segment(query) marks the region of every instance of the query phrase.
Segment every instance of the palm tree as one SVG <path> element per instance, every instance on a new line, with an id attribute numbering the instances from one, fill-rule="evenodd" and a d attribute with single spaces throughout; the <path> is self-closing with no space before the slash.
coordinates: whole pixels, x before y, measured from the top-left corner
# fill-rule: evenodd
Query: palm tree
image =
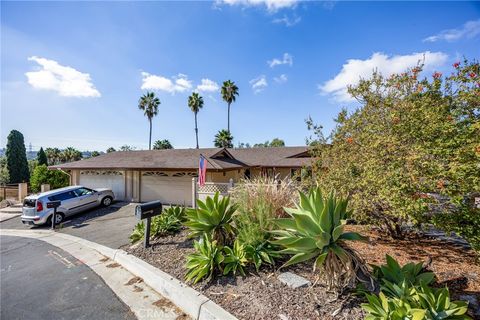
<path id="1" fill-rule="evenodd" d="M 227 102 L 228 106 L 228 118 L 227 131 L 230 132 L 230 106 L 232 102 L 235 102 L 236 98 L 239 94 L 238 92 L 238 88 L 235 84 L 235 83 L 230 80 L 226 80 L 228 81 L 224 81 L 221 90 L 221 92 L 223 100 Z"/>
<path id="2" fill-rule="evenodd" d="M 222 129 L 215 135 L 214 146 L 220 148 L 233 148 L 233 137 L 230 133 L 230 132 L 224 129 Z"/>
<path id="3" fill-rule="evenodd" d="M 154 142 L 153 149 L 155 150 L 172 149 L 173 149 L 173 147 L 169 140 L 165 139 L 163 140 L 158 140 Z"/>
<path id="4" fill-rule="evenodd" d="M 195 124 L 196 142 L 196 146 L 197 150 L 199 148 L 198 137 L 197 116 L 197 114 L 203 106 L 204 102 L 202 97 L 197 93 L 193 91 L 192 95 L 189 96 L 188 101 L 188 105 L 195 116 Z"/>
<path id="5" fill-rule="evenodd" d="M 152 118 L 157 115 L 158 111 L 158 107 L 161 103 L 159 99 L 157 98 L 153 92 L 148 92 L 142 96 L 139 100 L 139 104 L 138 105 L 139 109 L 143 110 L 144 111 L 144 115 L 148 118 L 150 127 L 149 136 L 149 150 L 151 150 L 151 146 L 152 126 Z"/>

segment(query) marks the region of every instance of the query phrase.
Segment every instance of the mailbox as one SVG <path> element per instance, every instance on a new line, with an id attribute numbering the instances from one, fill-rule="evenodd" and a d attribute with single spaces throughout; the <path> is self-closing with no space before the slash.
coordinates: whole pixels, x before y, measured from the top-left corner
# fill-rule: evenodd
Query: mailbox
<path id="1" fill-rule="evenodd" d="M 57 208 L 61 205 L 61 201 L 49 201 L 51 202 L 47 202 L 46 207 L 50 209 L 53 208 L 53 209 Z"/>
<path id="2" fill-rule="evenodd" d="M 162 210 L 162 205 L 161 201 L 157 200 L 142 204 L 136 206 L 135 213 L 135 217 L 136 215 L 137 219 L 141 220 L 153 217 L 161 214 Z"/>

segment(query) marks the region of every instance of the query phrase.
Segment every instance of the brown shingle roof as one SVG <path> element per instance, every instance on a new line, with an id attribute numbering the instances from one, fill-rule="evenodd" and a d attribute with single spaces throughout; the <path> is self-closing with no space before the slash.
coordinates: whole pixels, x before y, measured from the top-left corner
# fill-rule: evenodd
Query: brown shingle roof
<path id="1" fill-rule="evenodd" d="M 153 150 L 131 151 L 121 151 L 104 154 L 99 156 L 74 162 L 50 166 L 51 169 L 59 168 L 68 170 L 69 169 L 146 169 L 169 170 L 196 170 L 198 167 L 198 162 L 201 154 L 207 158 L 207 170 L 231 170 L 248 167 L 301 167 L 309 164 L 311 160 L 309 157 L 294 158 L 294 156 L 307 152 L 307 147 L 277 147 L 273 148 L 224 149 L 220 148 L 186 149 Z"/>

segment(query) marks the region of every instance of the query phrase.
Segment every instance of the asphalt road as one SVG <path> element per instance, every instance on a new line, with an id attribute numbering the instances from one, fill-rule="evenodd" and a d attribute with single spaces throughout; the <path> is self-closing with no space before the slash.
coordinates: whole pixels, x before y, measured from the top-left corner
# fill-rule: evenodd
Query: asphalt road
<path id="1" fill-rule="evenodd" d="M 0 312 L 1 319 L 126 319 L 136 319 L 130 310 L 91 269 L 72 256 L 60 249 L 38 240 L 16 237 L 0 236 L 1 257 L 0 282 L 1 287 Z"/>
<path id="2" fill-rule="evenodd" d="M 135 204 L 120 203 L 116 203 L 107 208 L 97 208 L 73 216 L 66 219 L 62 226 L 58 231 L 82 238 L 116 249 L 121 247 L 129 243 L 129 236 L 137 222 L 134 213 Z M 0 222 L 0 229 L 48 229 L 48 226 L 38 226 L 33 227 L 22 224 L 19 216 L 6 221 Z"/>

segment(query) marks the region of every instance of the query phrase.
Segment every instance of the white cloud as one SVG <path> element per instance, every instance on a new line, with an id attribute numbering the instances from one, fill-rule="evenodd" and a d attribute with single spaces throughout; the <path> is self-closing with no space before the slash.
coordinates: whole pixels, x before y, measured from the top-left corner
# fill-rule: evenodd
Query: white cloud
<path id="1" fill-rule="evenodd" d="M 264 90 L 268 85 L 268 83 L 265 75 L 260 75 L 260 76 L 256 78 L 249 81 L 249 82 L 252 87 L 252 89 L 254 92 L 256 94 Z"/>
<path id="2" fill-rule="evenodd" d="M 154 75 L 146 72 L 142 72 L 142 83 L 141 90 L 159 90 L 168 92 L 173 94 L 179 92 L 184 92 L 192 88 L 192 82 L 189 80 L 187 75 L 181 73 L 174 77 L 170 78 L 162 77 L 164 76 Z"/>
<path id="3" fill-rule="evenodd" d="M 266 62 L 272 68 L 276 66 L 277 65 L 282 65 L 286 64 L 287 65 L 292 66 L 293 62 L 293 57 L 288 53 L 284 53 L 284 54 L 282 59 L 275 58 Z"/>
<path id="4" fill-rule="evenodd" d="M 33 61 L 37 63 L 41 66 L 40 70 L 27 72 L 25 74 L 31 86 L 38 89 L 51 90 L 58 92 L 61 96 L 70 97 L 100 97 L 101 95 L 91 81 L 91 76 L 87 73 L 83 73 L 69 66 L 61 66 L 58 62 L 44 58 L 33 56 L 28 58 L 29 61 Z"/>
<path id="5" fill-rule="evenodd" d="M 219 85 L 214 81 L 207 78 L 203 78 L 205 79 L 202 79 L 200 84 L 196 86 L 196 91 L 201 92 L 215 92 L 219 90 Z"/>
<path id="6" fill-rule="evenodd" d="M 480 35 L 480 19 L 466 22 L 462 27 L 456 29 L 452 29 L 444 30 L 437 34 L 426 38 L 422 41 L 427 42 L 434 42 L 442 40 L 446 41 L 451 42 L 458 40 L 462 38 L 473 38 Z"/>
<path id="7" fill-rule="evenodd" d="M 449 56 L 441 52 L 433 52 L 427 51 L 422 53 L 415 53 L 408 55 L 401 55 L 391 56 L 381 53 L 374 53 L 370 58 L 365 60 L 355 59 L 350 59 L 342 66 L 342 70 L 332 79 L 326 81 L 323 85 L 319 85 L 320 91 L 324 94 L 331 94 L 338 101 L 347 102 L 353 100 L 347 92 L 347 86 L 357 84 L 361 78 L 366 78 L 370 77 L 373 71 L 377 70 L 385 76 L 406 71 L 408 68 L 416 66 L 420 60 L 423 62 L 425 71 L 432 70 L 444 64 Z"/>
<path id="8" fill-rule="evenodd" d="M 297 24 L 301 21 L 301 17 L 295 15 L 291 17 L 288 17 L 288 16 L 284 14 L 282 18 L 276 18 L 271 22 L 279 24 L 283 24 L 288 27 L 289 27 L 293 26 Z"/>
<path id="9" fill-rule="evenodd" d="M 265 6 L 269 12 L 275 12 L 281 9 L 295 7 L 300 0 L 217 0 L 215 4 L 225 4 L 233 6 L 236 5 L 249 7 L 254 6 Z"/>
<path id="10" fill-rule="evenodd" d="M 284 83 L 288 81 L 288 78 L 286 74 L 282 74 L 278 77 L 275 77 L 273 78 L 275 82 L 279 83 L 280 84 Z"/>

